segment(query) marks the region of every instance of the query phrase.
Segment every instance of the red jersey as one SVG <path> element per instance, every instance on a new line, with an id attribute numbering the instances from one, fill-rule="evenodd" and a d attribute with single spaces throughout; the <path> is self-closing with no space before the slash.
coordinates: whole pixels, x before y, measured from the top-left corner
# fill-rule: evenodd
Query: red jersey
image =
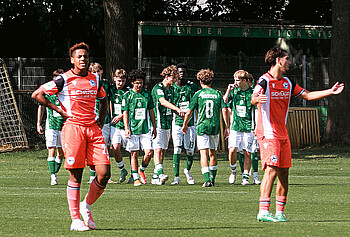
<path id="1" fill-rule="evenodd" d="M 274 79 L 270 73 L 266 73 L 260 77 L 257 85 L 255 86 L 253 94 L 266 94 L 268 99 L 266 103 L 261 104 L 260 102 L 258 105 L 258 112 L 257 125 L 256 132 L 257 138 L 276 139 L 289 139 L 288 134 L 286 126 L 288 112 L 291 96 L 299 97 L 305 90 L 297 84 L 293 82 L 286 77 L 282 77 L 280 80 Z"/>
<path id="2" fill-rule="evenodd" d="M 97 74 L 93 74 L 89 72 L 86 76 L 81 76 L 74 74 L 73 70 L 69 70 L 63 74 L 59 75 L 56 79 L 45 84 L 41 86 L 45 94 L 50 95 L 56 94 L 59 101 L 63 110 L 71 117 L 66 121 L 71 123 L 84 126 L 88 126 L 94 124 L 98 118 L 98 115 L 96 111 L 96 99 L 103 99 L 106 95 L 105 91 L 99 82 L 99 77 Z"/>

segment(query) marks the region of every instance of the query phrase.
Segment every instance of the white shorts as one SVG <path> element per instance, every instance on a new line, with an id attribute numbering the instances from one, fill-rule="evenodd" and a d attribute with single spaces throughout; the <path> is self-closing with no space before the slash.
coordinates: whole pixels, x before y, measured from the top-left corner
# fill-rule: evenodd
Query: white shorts
<path id="1" fill-rule="evenodd" d="M 109 122 L 108 124 L 104 124 L 103 129 L 102 127 L 102 132 L 104 139 L 105 142 L 107 146 L 110 146 L 111 144 L 111 138 L 112 140 L 111 131 L 111 127 Z"/>
<path id="2" fill-rule="evenodd" d="M 209 149 L 213 150 L 217 150 L 218 149 L 219 139 L 219 134 L 217 135 L 208 135 L 204 134 L 206 135 L 197 135 L 197 144 L 198 150 Z"/>
<path id="3" fill-rule="evenodd" d="M 114 128 L 116 127 L 111 126 L 111 142 L 113 145 L 116 144 L 120 144 L 125 148 L 126 148 L 128 140 L 125 136 L 125 130 Z"/>
<path id="4" fill-rule="evenodd" d="M 182 127 L 175 125 L 173 125 L 172 128 L 172 134 L 173 146 L 176 147 L 180 147 L 183 145 L 184 145 L 184 149 L 188 150 L 186 151 L 194 152 L 196 136 L 196 128 L 197 127 L 193 126 L 188 127 L 188 129 L 187 134 L 183 133 L 182 131 Z"/>
<path id="5" fill-rule="evenodd" d="M 248 133 L 233 131 L 235 130 L 230 130 L 230 133 L 228 143 L 228 148 L 238 148 L 238 150 L 245 150 L 249 152 L 253 151 L 252 150 L 252 146 L 254 135 L 252 132 Z"/>
<path id="6" fill-rule="evenodd" d="M 47 129 L 46 131 L 45 129 L 45 134 L 46 146 L 47 148 L 56 147 L 62 147 L 61 136 L 61 131 L 51 129 Z"/>
<path id="7" fill-rule="evenodd" d="M 126 150 L 131 151 L 138 151 L 142 149 L 143 150 L 153 150 L 152 147 L 152 137 L 151 133 L 146 133 L 148 134 L 131 135 L 130 139 L 128 139 L 127 146 Z"/>
<path id="8" fill-rule="evenodd" d="M 170 136 L 170 129 L 165 129 L 157 128 L 157 134 L 156 138 L 152 140 L 153 149 L 160 149 L 158 148 L 164 149 L 168 149 L 168 147 Z"/>

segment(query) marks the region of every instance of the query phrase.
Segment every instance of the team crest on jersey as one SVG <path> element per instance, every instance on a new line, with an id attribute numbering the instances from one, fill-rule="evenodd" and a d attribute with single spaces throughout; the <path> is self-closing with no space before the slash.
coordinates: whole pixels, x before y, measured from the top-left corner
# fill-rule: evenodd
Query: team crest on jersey
<path id="1" fill-rule="evenodd" d="M 160 95 L 164 95 L 164 93 L 162 89 L 157 89 L 157 94 Z"/>
<path id="2" fill-rule="evenodd" d="M 47 90 L 48 91 L 52 89 L 56 86 L 56 83 L 53 81 L 51 81 L 43 85 L 46 91 Z"/>
<path id="3" fill-rule="evenodd" d="M 93 88 L 96 84 L 97 83 L 93 80 L 90 80 L 90 84 Z"/>
<path id="4" fill-rule="evenodd" d="M 276 155 L 272 155 L 271 157 L 271 161 L 275 163 L 279 160 L 278 159 Z"/>
<path id="5" fill-rule="evenodd" d="M 141 105 L 142 105 L 140 101 L 137 103 L 138 108 L 139 107 L 141 107 Z"/>
<path id="6" fill-rule="evenodd" d="M 285 89 L 288 89 L 289 86 L 287 82 L 284 82 L 283 85 Z"/>
<path id="7" fill-rule="evenodd" d="M 73 165 L 75 162 L 75 158 L 73 157 L 69 157 L 67 158 L 67 162 L 69 165 Z"/>

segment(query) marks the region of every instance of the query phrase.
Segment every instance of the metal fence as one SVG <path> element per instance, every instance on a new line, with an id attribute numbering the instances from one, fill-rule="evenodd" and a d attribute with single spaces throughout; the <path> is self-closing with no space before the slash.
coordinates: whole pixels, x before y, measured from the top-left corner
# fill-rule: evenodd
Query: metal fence
<path id="1" fill-rule="evenodd" d="M 31 99 L 31 93 L 42 84 L 51 80 L 53 71 L 59 68 L 66 70 L 70 69 L 71 65 L 68 59 L 58 58 L 4 58 L 21 115 L 23 121 L 30 146 L 44 146 L 44 136 L 38 134 L 36 131 L 37 109 L 38 105 L 35 101 Z M 213 83 L 213 87 L 224 92 L 228 84 L 233 82 L 233 73 L 239 69 L 248 70 L 256 79 L 268 70 L 263 57 L 248 57 L 240 55 L 238 56 L 223 56 L 214 58 L 200 57 L 178 57 L 180 58 L 168 57 L 143 58 L 141 62 L 141 68 L 147 72 L 147 76 L 148 88 L 152 88 L 154 84 L 162 80 L 160 74 L 164 67 L 182 62 L 186 63 L 188 67 L 188 79 L 195 81 L 195 75 L 200 69 L 209 68 L 214 71 L 215 75 Z M 312 90 L 317 90 L 329 87 L 329 80 L 328 76 L 329 68 L 329 58 L 307 58 L 305 55 L 297 58 L 291 58 L 293 64 L 287 75 L 290 78 L 305 88 Z M 291 106 L 296 106 L 319 107 L 320 132 L 321 136 L 325 128 L 327 100 L 325 99 L 314 102 L 304 102 L 299 99 L 292 99 Z M 94 58 L 90 60 L 98 62 L 103 66 L 105 65 L 105 60 L 101 58 Z M 137 61 L 135 58 L 135 68 Z"/>

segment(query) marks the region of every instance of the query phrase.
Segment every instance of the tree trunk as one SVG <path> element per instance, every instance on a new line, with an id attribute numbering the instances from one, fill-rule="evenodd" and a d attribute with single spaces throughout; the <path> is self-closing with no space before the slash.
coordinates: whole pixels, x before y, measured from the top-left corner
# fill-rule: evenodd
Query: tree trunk
<path id="1" fill-rule="evenodd" d="M 103 0 L 104 10 L 104 18 L 105 40 L 106 67 L 104 75 L 107 79 L 111 80 L 116 69 L 124 69 L 128 72 L 133 69 L 134 65 L 133 56 L 133 27 L 132 4 L 132 0 Z"/>
<path id="2" fill-rule="evenodd" d="M 339 95 L 329 97 L 328 114 L 326 129 L 326 133 L 324 137 L 324 142 L 335 144 L 340 144 L 349 143 L 350 139 L 350 128 L 349 124 L 350 118 L 350 90 L 346 87 L 350 87 L 350 60 L 349 62 L 350 49 L 349 45 L 350 39 L 350 0 L 334 0 L 332 7 L 332 28 L 331 51 L 330 80 L 331 85 L 338 81 L 344 83 L 345 85 L 344 91 Z"/>

